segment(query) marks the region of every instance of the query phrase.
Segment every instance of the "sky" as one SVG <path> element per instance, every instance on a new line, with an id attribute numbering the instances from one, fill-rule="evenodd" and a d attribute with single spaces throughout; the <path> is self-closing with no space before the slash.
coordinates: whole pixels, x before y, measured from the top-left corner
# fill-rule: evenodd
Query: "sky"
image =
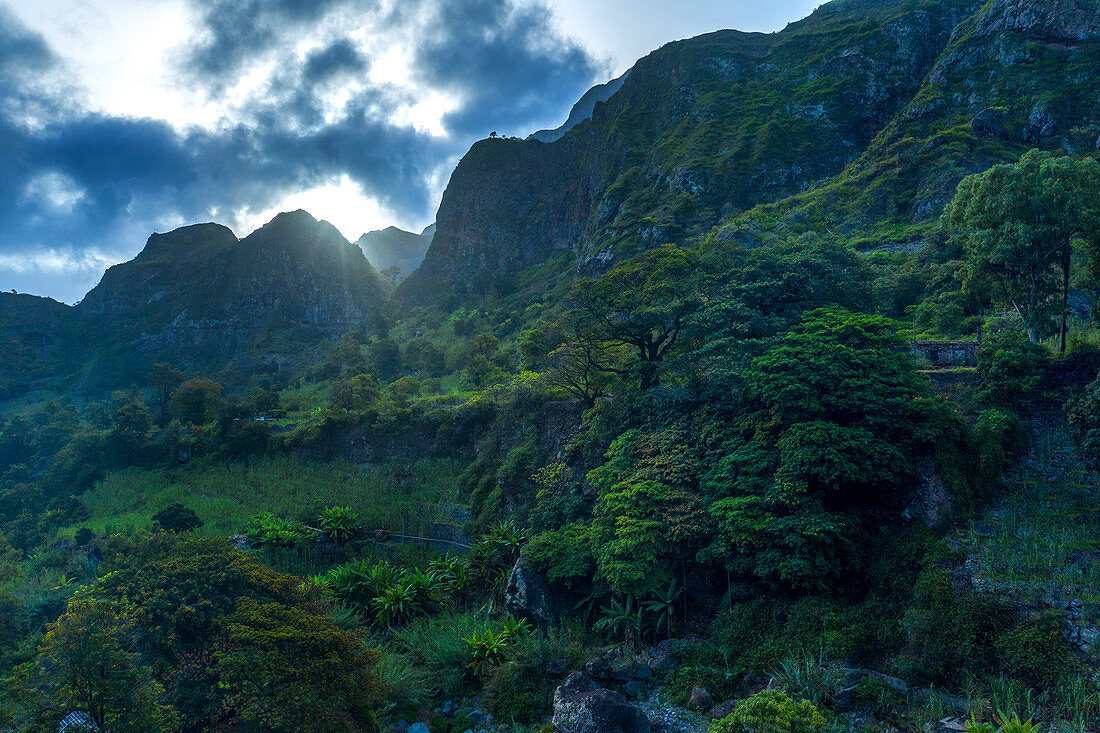
<path id="1" fill-rule="evenodd" d="M 491 132 L 520 136 L 559 125 L 584 91 L 625 71 L 640 57 L 667 42 L 723 28 L 771 32 L 809 14 L 821 0 L 474 0 L 0 0 L 0 291 L 17 290 L 75 303 L 97 282 L 106 267 L 134 257 L 150 234 L 197 222 L 218 221 L 243 237 L 282 211 L 302 208 L 333 223 L 352 242 L 365 232 L 391 225 L 417 231 L 430 224 L 451 171 L 471 144 Z"/>

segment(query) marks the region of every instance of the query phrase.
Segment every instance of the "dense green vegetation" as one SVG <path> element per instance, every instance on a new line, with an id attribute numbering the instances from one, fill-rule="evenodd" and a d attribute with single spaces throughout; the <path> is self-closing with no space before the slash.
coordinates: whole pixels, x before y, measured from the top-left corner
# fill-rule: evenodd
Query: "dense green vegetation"
<path id="1" fill-rule="evenodd" d="M 131 386 L 105 393 L 98 378 L 63 388 L 50 353 L 68 353 L 32 330 L 14 344 L 0 406 L 0 731 L 52 732 L 74 710 L 105 731 L 420 731 L 528 731 L 577 733 L 569 707 L 603 701 L 625 719 L 659 718 L 672 729 L 737 733 L 896 730 L 1086 733 L 1100 727 L 1100 323 L 1100 168 L 1091 154 L 994 133 L 1019 110 L 962 120 L 941 88 L 962 74 L 957 59 L 989 49 L 969 3 L 941 3 L 929 32 L 952 39 L 934 80 L 919 86 L 904 66 L 887 68 L 882 89 L 917 93 L 906 112 L 873 138 L 853 168 L 776 204 L 750 207 L 733 188 L 750 170 L 810 155 L 806 117 L 780 111 L 821 97 L 862 106 L 869 67 L 820 76 L 824 56 L 804 57 L 805 35 L 873 57 L 907 48 L 908 24 L 887 44 L 880 29 L 930 5 L 844 1 L 784 36 L 713 36 L 666 50 L 702 77 L 691 109 L 718 111 L 652 128 L 639 99 L 596 113 L 593 127 L 611 120 L 629 164 L 606 194 L 668 235 L 645 241 L 633 227 L 603 231 L 616 256 L 597 268 L 571 250 L 413 307 L 396 300 L 331 339 L 299 322 L 289 329 L 310 346 L 290 360 L 267 359 L 262 347 L 287 336 L 270 322 L 233 361 L 202 369 L 226 348 L 159 361 L 169 350 L 111 353 Z M 783 60 L 783 96 L 709 63 L 707 54 L 736 42 L 742 55 Z M 1032 57 L 995 75 L 984 104 L 1048 80 L 1055 48 L 1036 42 Z M 700 200 L 640 167 L 648 156 L 713 175 L 715 191 Z M 171 272 L 178 263 L 159 238 L 138 265 Z M 822 175 L 847 162 L 842 139 L 824 138 L 832 162 L 808 169 Z M 730 107 L 734 96 L 756 100 L 768 120 Z M 964 170 L 951 161 L 961 148 L 982 162 Z M 889 97 L 870 112 L 885 115 L 901 101 Z M 322 226 L 297 214 L 281 226 Z M 233 244 L 192 253 L 204 262 Z M 1073 70 L 1094 52 L 1084 43 Z"/>

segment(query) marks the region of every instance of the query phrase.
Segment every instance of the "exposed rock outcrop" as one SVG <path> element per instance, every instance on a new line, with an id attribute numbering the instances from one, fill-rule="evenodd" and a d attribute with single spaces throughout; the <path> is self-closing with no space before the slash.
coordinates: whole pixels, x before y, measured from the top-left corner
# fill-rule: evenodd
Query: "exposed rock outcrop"
<path id="1" fill-rule="evenodd" d="M 640 708 L 630 702 L 622 694 L 598 687 L 584 672 L 575 672 L 555 691 L 553 721 L 554 729 L 560 733 L 651 733 L 651 724 Z"/>

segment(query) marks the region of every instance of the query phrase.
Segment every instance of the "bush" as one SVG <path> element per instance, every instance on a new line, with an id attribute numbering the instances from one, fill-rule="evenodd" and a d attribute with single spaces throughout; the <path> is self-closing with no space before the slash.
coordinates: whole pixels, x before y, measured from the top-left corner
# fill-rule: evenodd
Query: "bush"
<path id="1" fill-rule="evenodd" d="M 1058 613 L 1049 612 L 1034 618 L 1026 620 L 1018 627 L 998 639 L 997 647 L 1006 674 L 1017 679 L 1033 689 L 1055 689 L 1063 679 L 1084 673 L 1083 665 L 1074 657 L 1069 645 L 1061 633 L 1062 619 Z"/>
<path id="2" fill-rule="evenodd" d="M 785 693 L 774 690 L 766 690 L 738 703 L 733 713 L 712 725 L 708 733 L 812 733 L 823 730 L 826 725 L 825 719 L 813 704 L 808 701 L 796 702 Z"/>
<path id="3" fill-rule="evenodd" d="M 982 382 L 981 395 L 993 405 L 1022 408 L 1030 405 L 1037 395 L 1047 370 L 1046 350 L 1041 345 L 1030 342 L 1023 334 L 1006 330 L 991 334 L 981 345 L 978 370 Z"/>
<path id="4" fill-rule="evenodd" d="M 348 506 L 334 506 L 322 510 L 320 520 L 320 527 L 323 533 L 337 545 L 342 546 L 349 542 L 362 527 L 358 514 Z"/>
<path id="5" fill-rule="evenodd" d="M 180 503 L 174 503 L 153 515 L 154 524 L 159 528 L 169 532 L 180 533 L 193 530 L 203 526 L 203 522 L 194 511 Z"/>

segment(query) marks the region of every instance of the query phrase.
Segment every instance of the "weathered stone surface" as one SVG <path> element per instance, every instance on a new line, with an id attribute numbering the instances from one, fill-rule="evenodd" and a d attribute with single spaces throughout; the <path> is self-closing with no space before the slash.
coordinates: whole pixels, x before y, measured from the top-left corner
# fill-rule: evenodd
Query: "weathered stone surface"
<path id="1" fill-rule="evenodd" d="M 562 610 L 559 596 L 553 592 L 547 579 L 527 565 L 522 558 L 517 561 L 510 574 L 505 592 L 505 605 L 512 614 L 535 623 L 547 624 L 556 622 L 560 618 Z"/>
<path id="2" fill-rule="evenodd" d="M 622 694 L 601 688 L 585 692 L 563 692 L 564 684 L 555 694 L 553 724 L 558 733 L 650 733 L 651 725 L 642 710 L 627 700 Z"/>
<path id="3" fill-rule="evenodd" d="M 1023 33 L 1030 38 L 1052 41 L 1079 41 L 1100 37 L 1100 10 L 1094 0 L 994 0 L 976 28 L 975 34 L 989 34 L 1006 31 Z"/>
<path id="4" fill-rule="evenodd" d="M 714 702 L 711 694 L 706 687 L 694 687 L 691 693 L 689 703 L 693 708 L 700 710 L 708 710 L 714 706 Z"/>

